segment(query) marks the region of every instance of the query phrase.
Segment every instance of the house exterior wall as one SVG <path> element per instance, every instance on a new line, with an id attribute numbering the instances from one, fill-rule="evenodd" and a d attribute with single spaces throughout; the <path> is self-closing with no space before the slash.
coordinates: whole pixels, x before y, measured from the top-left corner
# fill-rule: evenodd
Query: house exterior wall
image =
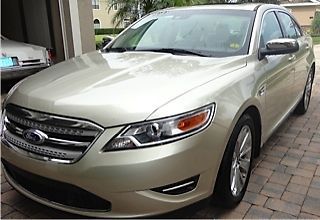
<path id="1" fill-rule="evenodd" d="M 320 10 L 320 5 L 299 6 L 291 5 L 293 6 L 287 5 L 284 6 L 288 9 L 289 9 L 294 16 L 297 20 L 298 22 L 303 28 L 308 29 L 310 28 L 315 14 L 316 10 Z"/>
<path id="2" fill-rule="evenodd" d="M 108 12 L 109 8 L 109 1 L 107 0 L 96 0 L 99 4 L 99 9 L 92 9 L 93 13 L 93 17 L 92 24 L 94 20 L 97 19 L 100 21 L 100 28 L 113 28 L 114 26 L 112 22 L 112 19 L 115 14 L 118 11 L 113 8 Z"/>

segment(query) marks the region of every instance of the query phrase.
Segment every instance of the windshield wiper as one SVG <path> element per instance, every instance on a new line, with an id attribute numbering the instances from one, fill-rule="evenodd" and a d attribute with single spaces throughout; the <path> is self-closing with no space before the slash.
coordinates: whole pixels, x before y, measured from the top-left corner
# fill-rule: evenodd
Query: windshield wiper
<path id="1" fill-rule="evenodd" d="M 110 47 L 112 48 L 107 48 L 106 47 L 105 52 L 121 52 L 119 53 L 129 51 L 134 51 L 134 48 L 130 48 L 120 47 L 113 47 L 115 48 Z"/>
<path id="2" fill-rule="evenodd" d="M 121 47 L 113 47 L 115 48 L 110 47 L 112 48 L 107 48 L 106 47 L 105 52 L 119 52 L 136 51 L 149 51 L 153 52 L 170 53 L 176 55 L 189 55 L 205 57 L 210 57 L 210 55 L 209 54 L 205 54 L 192 50 L 183 49 L 177 48 L 159 48 L 141 49 L 135 49 L 135 47 L 127 47 L 129 48 Z"/>
<path id="3" fill-rule="evenodd" d="M 210 57 L 210 55 L 201 53 L 193 50 L 182 49 L 178 48 L 152 48 L 148 49 L 138 49 L 133 51 L 150 51 L 155 52 L 170 53 L 176 55 L 191 55 L 205 57 Z"/>

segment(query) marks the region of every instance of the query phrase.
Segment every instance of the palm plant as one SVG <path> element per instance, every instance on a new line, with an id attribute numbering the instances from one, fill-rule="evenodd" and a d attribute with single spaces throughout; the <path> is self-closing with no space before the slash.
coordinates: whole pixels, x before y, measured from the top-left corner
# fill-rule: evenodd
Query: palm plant
<path id="1" fill-rule="evenodd" d="M 122 23 L 124 19 L 129 19 L 130 23 L 138 19 L 139 17 L 156 10 L 168 7 L 173 7 L 193 5 L 198 4 L 202 4 L 206 2 L 208 2 L 204 0 L 111 0 L 109 4 L 108 10 L 108 14 L 112 8 L 116 5 L 120 6 L 119 7 L 117 11 L 112 20 L 113 24 L 117 27 L 118 26 Z"/>
<path id="2" fill-rule="evenodd" d="M 131 24 L 133 22 L 142 16 L 156 10 L 171 7 L 187 6 L 201 4 L 205 4 L 228 3 L 246 3 L 255 2 L 279 4 L 279 0 L 109 0 L 108 14 L 115 5 L 119 6 L 117 11 L 112 20 L 112 23 L 117 27 L 126 19 L 128 19 Z"/>

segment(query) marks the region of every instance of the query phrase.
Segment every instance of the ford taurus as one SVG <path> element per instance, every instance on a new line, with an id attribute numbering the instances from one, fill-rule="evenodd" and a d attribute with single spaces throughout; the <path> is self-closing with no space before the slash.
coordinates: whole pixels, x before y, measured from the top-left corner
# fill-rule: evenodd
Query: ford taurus
<path id="1" fill-rule="evenodd" d="M 162 10 L 149 14 L 130 26 L 101 51 L 91 52 L 56 65 L 28 78 L 11 89 L 4 103 L 2 117 L 2 159 L 5 177 L 17 191 L 38 202 L 68 212 L 97 217 L 138 217 L 168 212 L 188 205 L 213 195 L 222 206 L 231 207 L 240 202 L 244 195 L 250 176 L 252 161 L 268 138 L 287 117 L 290 113 L 303 114 L 308 110 L 315 70 L 315 60 L 311 38 L 303 32 L 295 18 L 284 7 L 273 5 L 250 4 L 246 5 L 226 5 L 202 6 Z"/>

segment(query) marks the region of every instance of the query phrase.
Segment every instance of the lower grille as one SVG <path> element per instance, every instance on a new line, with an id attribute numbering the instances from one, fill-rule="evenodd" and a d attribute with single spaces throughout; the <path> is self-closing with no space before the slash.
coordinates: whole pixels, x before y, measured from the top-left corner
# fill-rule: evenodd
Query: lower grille
<path id="1" fill-rule="evenodd" d="M 68 207 L 81 209 L 85 211 L 98 211 L 105 212 L 111 210 L 111 203 L 85 190 L 73 185 L 53 180 L 30 173 L 22 170 L 12 165 L 3 159 L 2 162 L 6 171 L 15 182 L 28 191 L 33 194 L 37 196 L 55 203 Z"/>

